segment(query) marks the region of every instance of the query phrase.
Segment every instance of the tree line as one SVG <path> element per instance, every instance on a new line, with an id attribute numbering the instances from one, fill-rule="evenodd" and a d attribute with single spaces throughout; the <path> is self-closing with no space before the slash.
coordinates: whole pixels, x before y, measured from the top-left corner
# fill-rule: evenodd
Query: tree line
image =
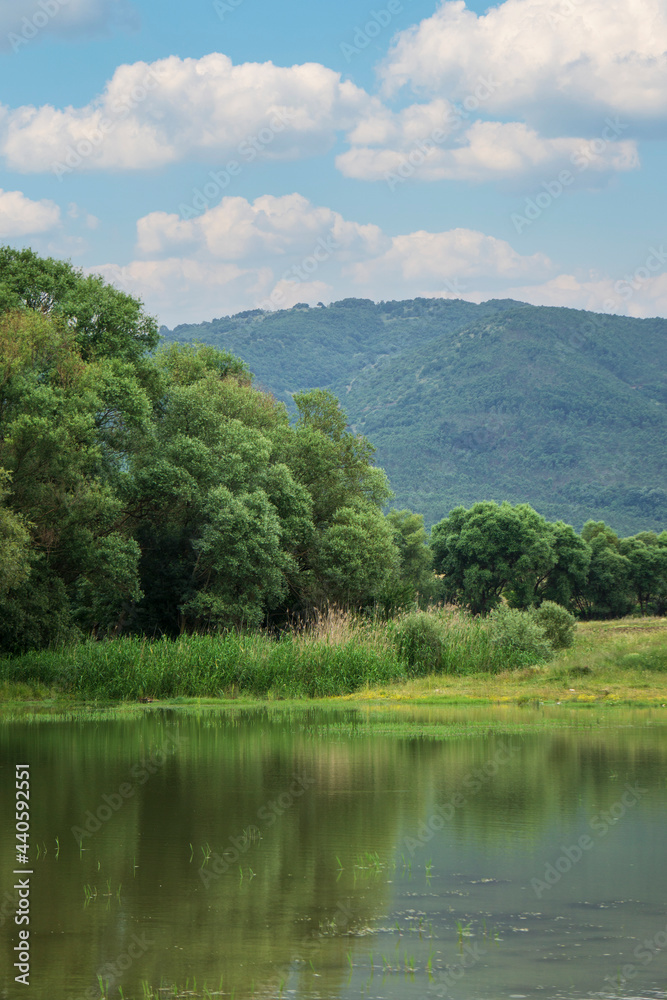
<path id="1" fill-rule="evenodd" d="M 286 406 L 258 388 L 243 361 L 210 345 L 161 343 L 155 321 L 144 313 L 141 302 L 66 263 L 0 247 L 0 649 L 12 653 L 91 635 L 157 635 L 281 624 L 329 604 L 391 611 L 416 601 L 447 599 L 486 614 L 504 597 L 519 607 L 550 599 L 588 615 L 624 613 L 634 607 L 665 612 L 667 533 L 619 540 L 605 525 L 587 525 L 581 537 L 561 522 L 550 525 L 529 507 L 489 504 L 455 509 L 427 535 L 422 517 L 408 510 L 384 512 L 392 496 L 385 473 L 373 464 L 373 448 L 365 438 L 351 432 L 336 397 L 324 389 L 295 394 L 296 418 L 290 419 Z"/>
<path id="2" fill-rule="evenodd" d="M 488 614 L 504 600 L 512 607 L 527 609 L 540 606 L 544 601 L 556 602 L 582 618 L 611 618 L 622 617 L 635 611 L 663 615 L 667 610 L 667 532 L 645 531 L 631 537 L 621 538 L 603 522 L 588 521 L 580 534 L 562 521 L 549 522 L 528 505 L 488 502 L 475 503 L 469 510 L 459 506 L 432 528 L 431 541 L 435 570 L 441 577 L 441 590 L 446 599 L 465 606 L 477 614 Z"/>
<path id="3" fill-rule="evenodd" d="M 277 622 L 324 604 L 363 606 L 379 600 L 402 600 L 416 589 L 431 562 L 422 520 L 408 513 L 382 513 L 391 495 L 385 473 L 372 464 L 373 447 L 362 437 L 352 434 L 334 395 L 320 390 L 295 395 L 297 418 L 291 423 L 285 405 L 253 386 L 250 372 L 239 358 L 206 345 L 161 345 L 156 326 L 137 300 L 64 263 L 4 247 L 0 259 L 0 648 L 10 652 L 39 647 L 80 635 L 134 633 L 166 635 Z"/>

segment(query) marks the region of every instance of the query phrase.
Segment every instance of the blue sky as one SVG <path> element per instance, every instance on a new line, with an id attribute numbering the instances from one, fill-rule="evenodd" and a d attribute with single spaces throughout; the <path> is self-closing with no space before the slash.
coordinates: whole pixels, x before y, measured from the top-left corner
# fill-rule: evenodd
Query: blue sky
<path id="1" fill-rule="evenodd" d="M 197 322 L 251 308 L 278 308 L 356 296 L 378 300 L 422 295 L 484 299 L 500 297 L 638 316 L 667 316 L 667 241 L 664 186 L 667 113 L 667 10 L 663 0 L 513 0 L 497 4 L 411 0 L 270 3 L 266 0 L 196 0 L 188 5 L 144 0 L 14 0 L 0 11 L 0 58 L 4 68 L 0 107 L 0 241 L 66 259 L 140 297 L 161 323 Z"/>

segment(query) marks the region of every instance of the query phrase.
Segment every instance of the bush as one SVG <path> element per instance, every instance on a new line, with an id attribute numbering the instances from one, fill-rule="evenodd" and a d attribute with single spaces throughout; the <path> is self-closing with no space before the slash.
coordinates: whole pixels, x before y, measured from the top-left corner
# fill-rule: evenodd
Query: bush
<path id="1" fill-rule="evenodd" d="M 494 645 L 509 653 L 518 653 L 519 657 L 513 656 L 513 666 L 545 662 L 553 657 L 553 647 L 547 638 L 544 628 L 535 618 L 532 612 L 501 606 L 490 613 L 487 620 L 491 640 Z"/>
<path id="2" fill-rule="evenodd" d="M 533 618 L 543 630 L 546 638 L 554 650 L 559 650 L 571 647 L 574 642 L 574 635 L 576 627 L 576 619 L 563 606 L 551 601 L 544 601 L 539 607 L 533 610 Z"/>
<path id="3" fill-rule="evenodd" d="M 433 615 L 423 612 L 411 612 L 400 617 L 390 626 L 398 656 L 405 664 L 408 676 L 413 677 L 421 676 L 438 671 L 441 667 L 443 656 L 443 642 L 440 628 Z"/>

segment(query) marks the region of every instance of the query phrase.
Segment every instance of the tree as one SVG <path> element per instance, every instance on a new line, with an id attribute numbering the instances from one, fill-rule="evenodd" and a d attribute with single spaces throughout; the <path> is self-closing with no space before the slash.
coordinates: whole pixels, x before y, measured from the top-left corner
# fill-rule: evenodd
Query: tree
<path id="1" fill-rule="evenodd" d="M 393 530 L 398 559 L 396 572 L 392 576 L 382 597 L 385 613 L 389 614 L 399 608 L 412 604 L 421 597 L 425 604 L 433 594 L 435 579 L 432 568 L 433 557 L 424 523 L 423 516 L 406 509 L 402 510 L 393 509 L 387 514 L 387 519 Z"/>
<path id="2" fill-rule="evenodd" d="M 575 603 L 581 615 L 590 618 L 608 618 L 621 617 L 631 612 L 633 604 L 630 594 L 630 560 L 621 553 L 618 536 L 603 522 L 587 521 L 582 531 L 582 538 L 589 545 L 591 556 L 586 584 L 575 592 Z"/>
<path id="3" fill-rule="evenodd" d="M 315 559 L 315 572 L 320 588 L 320 604 L 327 602 L 344 606 L 360 607 L 368 605 L 379 599 L 398 569 L 398 555 L 392 526 L 383 513 L 371 504 L 360 504 L 338 509 L 332 521 L 321 534 Z"/>
<path id="4" fill-rule="evenodd" d="M 140 302 L 62 262 L 0 247 L 0 466 L 2 470 L 0 507 L 0 647 L 14 651 L 84 634 L 115 634 L 122 630 L 164 634 L 260 624 L 269 613 L 283 617 L 319 602 L 363 604 L 374 601 L 399 563 L 394 528 L 381 511 L 391 494 L 384 473 L 372 465 L 372 446 L 352 433 L 334 395 L 318 391 L 296 396 L 299 418 L 292 427 L 285 406 L 252 386 L 252 376 L 244 363 L 227 352 L 199 344 L 159 347 L 155 321 L 145 316 Z"/>
<path id="5" fill-rule="evenodd" d="M 462 506 L 451 511 L 449 516 L 433 527 L 431 537 L 435 571 L 444 575 L 445 590 L 450 600 L 468 607 L 475 614 L 486 614 L 499 604 L 503 592 L 508 592 L 513 605 L 526 608 L 533 604 L 537 582 L 545 578 L 556 562 L 552 531 L 546 520 L 528 505 L 520 504 L 513 506 L 506 502 L 499 505 L 493 501 L 475 503 L 468 511 Z"/>
<path id="6" fill-rule="evenodd" d="M 642 532 L 635 536 L 622 539 L 619 544 L 619 551 L 628 561 L 628 580 L 630 588 L 636 598 L 643 615 L 647 614 L 651 608 L 661 606 L 667 596 L 667 547 L 660 544 L 658 535 L 653 532 Z"/>
<path id="7" fill-rule="evenodd" d="M 582 592 L 586 585 L 591 557 L 591 551 L 586 541 L 578 535 L 570 525 L 558 521 L 550 525 L 553 537 L 552 546 L 556 559 L 554 564 L 536 584 L 535 596 L 541 601 L 549 601 L 566 608 L 573 607 L 575 595 Z"/>
<path id="8" fill-rule="evenodd" d="M 73 331 L 83 359 L 110 357 L 138 363 L 145 353 L 157 347 L 159 339 L 156 320 L 146 315 L 139 300 L 108 285 L 97 275 L 85 275 L 68 262 L 41 258 L 29 249 L 17 250 L 4 245 L 0 250 L 0 313 L 25 309 L 59 318 Z"/>
<path id="9" fill-rule="evenodd" d="M 70 626 L 86 631 L 113 628 L 126 603 L 139 596 L 137 569 L 139 548 L 127 529 L 122 529 L 122 508 L 109 479 L 122 460 L 113 450 L 148 412 L 148 401 L 136 378 L 131 392 L 126 372 L 107 359 L 85 362 L 72 329 L 57 318 L 25 310 L 5 313 L 0 319 L 0 463 L 11 475 L 4 502 L 16 520 L 20 519 L 28 531 L 30 573 L 0 601 L 0 647 L 17 650 L 65 636 Z"/>
<path id="10" fill-rule="evenodd" d="M 28 529 L 22 519 L 5 506 L 4 500 L 9 492 L 8 484 L 11 476 L 5 470 L 0 468 L 0 597 L 4 596 L 8 591 L 24 582 L 28 578 L 30 571 L 29 547 L 30 537 Z"/>
<path id="11" fill-rule="evenodd" d="M 159 383 L 154 418 L 149 434 L 131 456 L 123 487 L 126 505 L 136 523 L 136 536 L 142 548 L 140 571 L 144 600 L 136 607 L 140 628 L 172 634 L 185 629 L 256 625 L 285 599 L 298 569 L 295 553 L 312 531 L 310 497 L 279 458 L 288 423 L 285 407 L 252 387 L 249 373 L 241 361 L 209 347 L 174 345 L 156 354 Z"/>
<path id="12" fill-rule="evenodd" d="M 376 601 L 398 565 L 398 554 L 392 527 L 381 510 L 392 495 L 385 473 L 372 465 L 373 448 L 366 439 L 347 430 L 347 419 L 334 395 L 324 390 L 294 395 L 298 416 L 296 423 L 284 440 L 283 456 L 297 482 L 307 490 L 312 504 L 312 533 L 308 543 L 298 554 L 299 573 L 296 582 L 297 608 L 305 612 L 314 605 L 333 603 L 358 606 Z"/>

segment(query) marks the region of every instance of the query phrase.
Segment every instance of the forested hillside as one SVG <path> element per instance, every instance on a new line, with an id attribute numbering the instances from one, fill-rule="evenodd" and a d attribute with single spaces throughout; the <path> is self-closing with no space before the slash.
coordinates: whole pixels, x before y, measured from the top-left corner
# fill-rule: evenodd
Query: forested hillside
<path id="1" fill-rule="evenodd" d="M 313 387 L 327 387 L 338 395 L 353 428 L 375 444 L 377 463 L 387 471 L 398 505 L 425 513 L 426 523 L 434 523 L 456 505 L 488 499 L 528 502 L 548 518 L 562 519 L 580 528 L 588 518 L 604 520 L 622 533 L 662 528 L 667 521 L 667 320 L 638 320 L 561 308 L 535 307 L 505 299 L 477 305 L 457 300 L 415 300 L 374 304 L 368 300 L 349 299 L 322 308 L 300 306 L 270 314 L 257 310 L 204 324 L 160 331 L 167 339 L 207 341 L 243 357 L 261 385 L 283 400 L 292 392 Z"/>

